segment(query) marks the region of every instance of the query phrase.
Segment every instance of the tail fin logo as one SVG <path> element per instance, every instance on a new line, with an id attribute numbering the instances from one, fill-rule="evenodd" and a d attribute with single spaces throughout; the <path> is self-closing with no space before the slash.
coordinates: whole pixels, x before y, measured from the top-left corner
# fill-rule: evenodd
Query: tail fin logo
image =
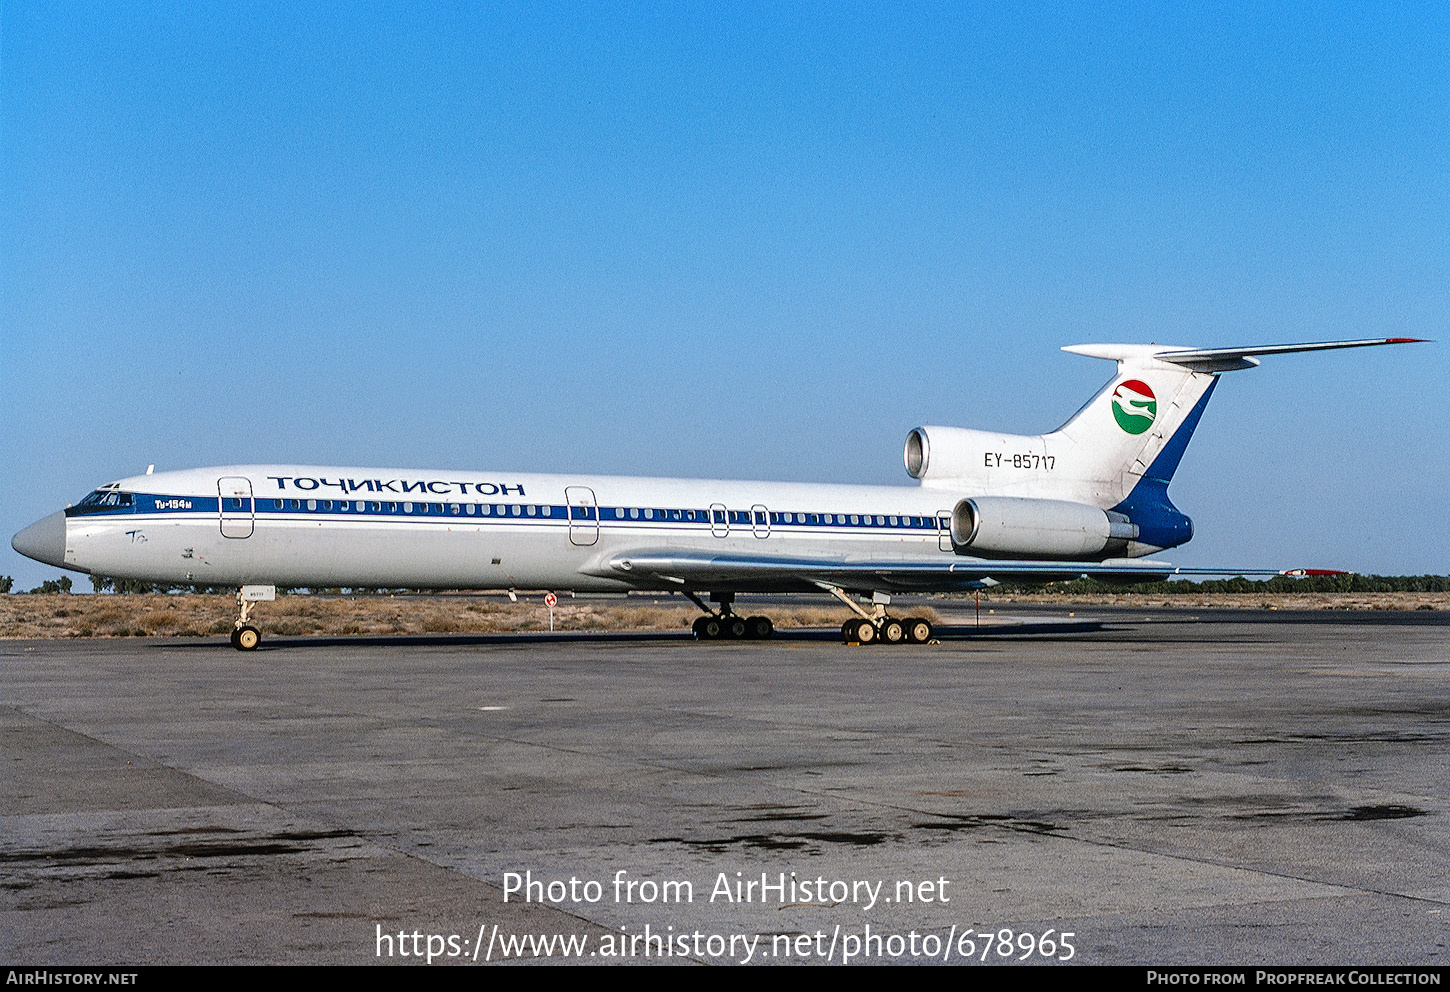
<path id="1" fill-rule="evenodd" d="M 1156 398 L 1150 387 L 1142 381 L 1129 379 L 1120 383 L 1114 390 L 1112 404 L 1113 414 L 1119 426 L 1127 433 L 1137 435 L 1145 432 L 1151 427 L 1156 417 Z"/>

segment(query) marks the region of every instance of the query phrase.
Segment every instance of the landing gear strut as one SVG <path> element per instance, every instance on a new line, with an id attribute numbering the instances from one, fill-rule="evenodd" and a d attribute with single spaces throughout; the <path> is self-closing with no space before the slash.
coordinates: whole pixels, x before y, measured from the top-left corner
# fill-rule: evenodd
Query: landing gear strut
<path id="1" fill-rule="evenodd" d="M 846 621 L 841 628 L 844 643 L 865 645 L 876 644 L 926 643 L 930 641 L 933 631 L 931 623 L 923 618 L 898 619 L 887 614 L 886 608 L 890 601 L 889 595 L 877 592 L 872 594 L 872 608 L 869 612 L 850 598 L 843 589 L 823 584 L 821 587 L 839 599 L 860 616 Z"/>
<path id="2" fill-rule="evenodd" d="M 241 586 L 237 596 L 239 615 L 230 636 L 231 645 L 238 650 L 247 651 L 256 650 L 261 640 L 260 631 L 249 622 L 252 610 L 256 602 L 271 601 L 275 600 L 275 586 Z"/>
<path id="3" fill-rule="evenodd" d="M 773 633 L 773 624 L 768 617 L 760 616 L 741 618 L 732 611 L 734 593 L 711 593 L 711 599 L 721 605 L 718 612 L 710 609 L 699 596 L 691 592 L 683 593 L 707 614 L 694 620 L 692 629 L 698 640 L 710 640 L 769 639 Z"/>

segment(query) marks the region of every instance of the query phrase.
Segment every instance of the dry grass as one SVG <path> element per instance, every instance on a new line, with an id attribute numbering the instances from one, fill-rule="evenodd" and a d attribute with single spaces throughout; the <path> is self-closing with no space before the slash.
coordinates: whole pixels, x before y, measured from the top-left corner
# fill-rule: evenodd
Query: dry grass
<path id="1" fill-rule="evenodd" d="M 283 635 L 344 635 L 486 633 L 549 629 L 549 610 L 536 599 L 512 603 L 464 597 L 388 596 L 331 597 L 287 596 L 259 605 L 253 620 L 264 633 Z M 0 595 L 0 638 L 31 638 L 213 636 L 229 632 L 237 609 L 233 597 L 214 595 Z M 1450 594 L 1215 594 L 1160 596 L 1130 595 L 1069 595 L 1038 593 L 982 596 L 982 604 L 1111 605 L 1150 607 L 1402 610 L 1450 608 Z M 556 630 L 686 630 L 700 612 L 691 606 L 641 599 L 601 601 L 562 599 L 554 611 Z M 836 606 L 772 607 L 765 611 L 778 627 L 836 627 L 847 617 L 845 609 Z M 941 622 L 935 610 L 914 608 L 908 612 Z M 963 607 L 970 599 L 943 602 Z"/>
<path id="2" fill-rule="evenodd" d="M 348 635 L 484 633 L 549 629 L 549 610 L 535 599 L 511 603 L 462 597 L 390 596 L 330 597 L 288 595 L 258 606 L 252 617 L 262 632 L 281 635 Z M 236 613 L 234 597 L 218 595 L 0 595 L 0 638 L 29 638 L 209 636 L 230 632 Z M 572 600 L 565 598 L 554 609 L 555 630 L 686 630 L 700 612 L 692 606 L 641 602 Z M 838 626 L 844 614 L 840 609 L 788 609 L 768 611 L 779 627 Z"/>

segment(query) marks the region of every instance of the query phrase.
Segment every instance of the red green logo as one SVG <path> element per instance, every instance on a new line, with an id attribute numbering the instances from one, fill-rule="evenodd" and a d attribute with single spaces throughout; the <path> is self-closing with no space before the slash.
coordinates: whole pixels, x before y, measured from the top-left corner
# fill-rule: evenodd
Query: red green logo
<path id="1" fill-rule="evenodd" d="M 1114 416 L 1119 426 L 1127 433 L 1136 435 L 1147 431 L 1152 425 L 1156 416 L 1156 398 L 1150 387 L 1140 380 L 1125 380 L 1116 387 L 1113 394 L 1112 407 Z"/>

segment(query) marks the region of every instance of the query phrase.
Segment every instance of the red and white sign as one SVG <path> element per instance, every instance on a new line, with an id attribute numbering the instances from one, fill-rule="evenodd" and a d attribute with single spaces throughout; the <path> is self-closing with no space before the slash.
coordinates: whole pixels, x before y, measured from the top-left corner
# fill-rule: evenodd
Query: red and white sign
<path id="1" fill-rule="evenodd" d="M 554 593 L 550 592 L 545 595 L 544 600 L 545 604 L 552 609 L 557 603 L 557 597 Z"/>

